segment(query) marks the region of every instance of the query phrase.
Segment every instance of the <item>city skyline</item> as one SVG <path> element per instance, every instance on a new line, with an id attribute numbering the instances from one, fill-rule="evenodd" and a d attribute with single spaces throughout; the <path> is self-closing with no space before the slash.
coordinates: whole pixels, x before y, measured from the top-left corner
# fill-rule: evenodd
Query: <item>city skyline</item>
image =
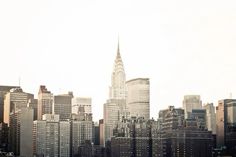
<path id="1" fill-rule="evenodd" d="M 66 93 L 73 90 L 75 96 L 92 98 L 92 108 L 95 122 L 102 118 L 103 110 L 103 105 L 109 96 L 109 89 L 113 64 L 116 54 L 118 32 L 120 37 L 120 51 L 124 65 L 127 80 L 143 77 L 150 78 L 150 98 L 151 117 L 157 118 L 159 110 L 164 109 L 171 105 L 181 108 L 184 95 L 195 94 L 201 95 L 202 103 L 213 102 L 216 107 L 218 100 L 229 97 L 231 93 L 236 93 L 236 88 L 234 84 L 236 77 L 233 71 L 236 64 L 234 60 L 236 47 L 235 43 L 236 27 L 235 18 L 236 12 L 233 7 L 236 2 L 230 1 L 223 3 L 219 1 L 207 1 L 190 2 L 182 0 L 177 3 L 173 1 L 163 2 L 148 1 L 144 3 L 140 1 L 121 2 L 95 1 L 80 2 L 72 1 L 65 4 L 61 1 L 37 2 L 24 1 L 11 4 L 11 2 L 0 2 L 0 17 L 1 21 L 0 30 L 0 51 L 2 59 L 0 63 L 2 73 L 0 81 L 0 85 L 18 85 L 19 77 L 21 78 L 21 86 L 25 92 L 37 94 L 40 85 L 45 85 L 54 95 Z"/>

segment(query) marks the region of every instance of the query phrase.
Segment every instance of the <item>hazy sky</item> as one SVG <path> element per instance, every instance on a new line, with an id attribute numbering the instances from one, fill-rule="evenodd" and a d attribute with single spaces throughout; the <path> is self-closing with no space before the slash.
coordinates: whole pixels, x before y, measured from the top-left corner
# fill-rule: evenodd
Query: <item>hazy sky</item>
<path id="1" fill-rule="evenodd" d="M 69 91 L 73 91 L 75 96 L 93 97 L 93 110 L 95 121 L 102 117 L 103 105 L 108 97 L 108 88 L 111 83 L 111 74 L 116 53 L 118 33 L 120 37 L 120 49 L 125 68 L 127 80 L 139 77 L 149 77 L 151 88 L 151 116 L 156 118 L 159 110 L 171 105 L 178 107 L 182 106 L 183 96 L 187 94 L 200 94 L 204 103 L 209 102 L 217 103 L 218 99 L 228 98 L 231 92 L 236 96 L 236 1 L 208 0 L 129 0 L 73 0 L 65 1 L 57 0 L 53 1 L 45 0 L 36 1 L 32 0 L 24 1 L 7 1 L 1 0 L 0 5 L 0 85 L 18 85 L 18 78 L 21 77 L 21 85 L 24 91 L 33 93 L 37 95 L 39 85 L 43 84 L 56 95 Z"/>

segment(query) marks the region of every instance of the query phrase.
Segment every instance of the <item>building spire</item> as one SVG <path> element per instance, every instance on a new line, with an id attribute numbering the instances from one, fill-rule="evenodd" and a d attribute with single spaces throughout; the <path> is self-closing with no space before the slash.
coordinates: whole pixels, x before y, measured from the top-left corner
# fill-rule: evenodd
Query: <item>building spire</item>
<path id="1" fill-rule="evenodd" d="M 119 34 L 118 37 L 118 41 L 117 54 L 117 58 L 121 58 L 119 45 Z"/>

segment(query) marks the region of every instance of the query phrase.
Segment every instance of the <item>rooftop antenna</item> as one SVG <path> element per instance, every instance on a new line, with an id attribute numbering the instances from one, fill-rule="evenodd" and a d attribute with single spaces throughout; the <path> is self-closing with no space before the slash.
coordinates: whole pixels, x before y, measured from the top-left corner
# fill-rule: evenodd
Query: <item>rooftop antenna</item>
<path id="1" fill-rule="evenodd" d="M 21 82 L 21 78 L 19 76 L 18 84 L 19 82 L 18 86 L 19 85 L 20 88 Z"/>

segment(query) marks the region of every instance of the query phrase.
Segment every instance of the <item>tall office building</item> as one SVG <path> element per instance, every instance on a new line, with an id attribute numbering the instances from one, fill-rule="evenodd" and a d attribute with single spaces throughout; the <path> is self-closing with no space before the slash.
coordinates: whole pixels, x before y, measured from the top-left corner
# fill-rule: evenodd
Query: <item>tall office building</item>
<path id="1" fill-rule="evenodd" d="M 103 113 L 104 121 L 104 138 L 105 138 L 104 142 L 107 142 L 105 141 L 110 140 L 113 135 L 113 130 L 116 125 L 116 123 L 122 119 L 125 115 L 125 111 L 127 111 L 123 107 L 126 102 L 124 99 L 109 99 L 105 105 L 104 103 L 104 109 Z M 101 144 L 104 145 L 105 143 Z"/>
<path id="2" fill-rule="evenodd" d="M 9 117 L 11 112 L 16 111 L 19 109 L 27 107 L 27 106 L 29 99 L 30 98 L 28 93 L 22 92 L 24 91 L 20 88 L 14 88 L 9 91 L 11 92 L 9 92 L 5 95 L 4 104 L 4 122 L 8 124 L 9 126 Z"/>
<path id="3" fill-rule="evenodd" d="M 149 79 L 147 78 L 136 78 L 138 79 L 133 79 L 126 82 L 127 88 L 127 108 L 129 113 L 132 118 L 132 116 L 139 117 L 143 117 L 148 120 L 150 117 L 150 102 L 149 104 L 150 98 L 150 90 Z"/>
<path id="4" fill-rule="evenodd" d="M 196 120 L 197 124 L 197 126 L 198 128 L 207 129 L 207 125 L 205 124 L 207 124 L 206 120 L 207 122 L 206 115 L 206 110 L 204 109 L 193 109 L 191 115 L 190 119 L 192 119 Z"/>
<path id="5" fill-rule="evenodd" d="M 59 156 L 59 115 L 48 114 L 44 114 L 42 117 L 42 120 L 38 120 L 34 121 L 33 132 L 33 145 L 34 155 L 39 156 Z"/>
<path id="6" fill-rule="evenodd" d="M 59 124 L 59 156 L 62 157 L 70 157 L 71 153 L 71 128 L 70 121 L 60 121 Z"/>
<path id="7" fill-rule="evenodd" d="M 206 125 L 208 130 L 213 132 L 212 133 L 212 134 L 216 134 L 216 117 L 215 108 L 213 104 L 214 103 L 208 103 L 203 106 L 203 107 L 206 111 Z"/>
<path id="8" fill-rule="evenodd" d="M 119 43 L 118 41 L 117 55 L 114 64 L 111 80 L 111 84 L 109 96 L 110 99 L 126 99 L 126 85 L 125 87 L 126 77 L 123 62 L 120 53 Z"/>
<path id="9" fill-rule="evenodd" d="M 61 120 L 70 119 L 71 115 L 72 111 L 71 113 L 72 108 L 71 105 L 71 101 L 73 97 L 73 95 L 70 91 L 68 94 L 58 95 L 54 96 L 54 107 L 53 105 L 54 114 L 58 114 Z"/>
<path id="10" fill-rule="evenodd" d="M 189 116 L 190 116 L 193 109 L 202 109 L 202 102 L 200 96 L 201 95 L 185 95 L 184 98 L 183 103 L 183 107 L 185 114 L 185 118 L 189 118 Z"/>
<path id="11" fill-rule="evenodd" d="M 41 120 L 43 115 L 46 114 L 52 114 L 53 112 L 53 94 L 49 91 L 47 90 L 46 86 L 41 85 L 38 93 L 38 120 Z"/>
<path id="12" fill-rule="evenodd" d="M 0 86 L 0 122 L 3 122 L 4 116 L 4 98 L 5 94 L 6 94 L 13 88 L 21 88 L 18 86 Z"/>
<path id="13" fill-rule="evenodd" d="M 3 151 L 8 151 L 8 143 L 9 145 L 8 141 L 8 137 L 9 133 L 8 135 L 9 129 L 9 128 L 7 124 L 3 122 L 1 122 L 0 125 L 0 150 Z"/>
<path id="14" fill-rule="evenodd" d="M 33 116 L 34 114 L 34 118 L 32 119 L 37 120 L 38 116 L 37 117 L 38 111 L 38 99 L 30 99 L 28 102 L 28 107 L 32 108 L 34 113 Z"/>
<path id="15" fill-rule="evenodd" d="M 92 106 L 91 108 L 92 103 L 92 99 L 88 97 L 76 97 L 72 99 L 72 113 L 77 114 L 78 114 L 79 110 L 79 107 L 83 106 L 86 114 L 91 114 L 92 112 Z"/>
<path id="16" fill-rule="evenodd" d="M 18 109 L 12 112 L 11 112 L 10 116 L 9 137 L 9 143 L 10 151 L 12 151 L 15 155 L 20 156 L 28 157 L 33 156 L 33 137 L 32 133 L 33 127 L 33 109 L 27 107 L 25 108 Z"/>
<path id="17" fill-rule="evenodd" d="M 236 99 L 223 99 L 225 100 L 220 100 L 218 101 L 218 105 L 216 108 L 216 136 L 217 146 L 220 147 L 226 147 L 226 151 L 228 154 L 226 155 L 229 155 L 236 156 Z"/>
<path id="18" fill-rule="evenodd" d="M 104 146 L 104 121 L 105 120 L 101 119 L 99 121 L 99 145 Z"/>
<path id="19" fill-rule="evenodd" d="M 72 120 L 71 124 L 72 126 L 72 156 L 78 156 L 79 152 L 79 147 L 83 145 L 86 141 L 90 141 L 88 142 L 92 143 L 93 135 L 93 122 L 91 121 L 86 121 Z"/>
<path id="20" fill-rule="evenodd" d="M 116 58 L 114 64 L 111 80 L 111 85 L 109 93 L 109 98 L 105 104 L 104 105 L 104 114 L 103 118 L 104 120 L 104 130 L 103 128 L 104 134 L 104 140 L 101 140 L 105 143 L 99 143 L 104 146 L 106 142 L 106 141 L 110 140 L 113 134 L 113 128 L 118 121 L 124 116 L 126 116 L 126 84 L 125 86 L 126 77 L 123 64 L 120 53 L 119 45 L 118 41 L 118 45 Z"/>

